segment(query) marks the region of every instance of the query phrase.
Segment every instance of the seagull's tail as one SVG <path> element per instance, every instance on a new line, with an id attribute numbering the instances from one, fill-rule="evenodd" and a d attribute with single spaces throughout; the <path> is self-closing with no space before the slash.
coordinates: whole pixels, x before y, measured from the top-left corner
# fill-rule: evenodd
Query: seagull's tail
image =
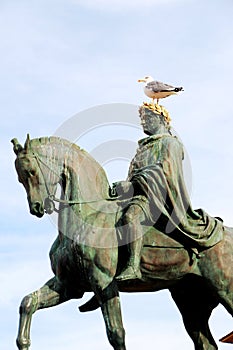
<path id="1" fill-rule="evenodd" d="M 175 92 L 184 91 L 184 88 L 182 87 L 176 87 L 174 90 Z"/>

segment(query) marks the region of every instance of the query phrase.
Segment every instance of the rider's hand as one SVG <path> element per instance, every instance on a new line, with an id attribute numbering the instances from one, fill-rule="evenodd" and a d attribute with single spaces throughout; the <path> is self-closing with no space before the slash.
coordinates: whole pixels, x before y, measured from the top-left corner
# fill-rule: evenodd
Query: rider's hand
<path id="1" fill-rule="evenodd" d="M 113 188 L 114 188 L 116 192 L 119 197 L 124 197 L 129 198 L 133 196 L 133 192 L 134 192 L 132 183 L 128 181 L 121 181 L 113 183 Z"/>

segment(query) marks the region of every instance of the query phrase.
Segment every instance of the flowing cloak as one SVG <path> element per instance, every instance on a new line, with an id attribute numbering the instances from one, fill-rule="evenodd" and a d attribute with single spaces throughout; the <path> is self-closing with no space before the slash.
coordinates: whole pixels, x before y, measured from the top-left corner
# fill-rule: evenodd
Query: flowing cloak
<path id="1" fill-rule="evenodd" d="M 167 134 L 155 135 L 139 140 L 139 146 L 137 152 L 130 165 L 128 176 L 128 181 L 132 181 L 135 196 L 131 199 L 130 204 L 138 204 L 143 210 L 146 217 L 146 224 L 152 225 L 157 229 L 182 243 L 191 247 L 201 247 L 205 248 L 213 246 L 221 240 L 223 235 L 223 226 L 221 221 L 208 215 L 205 211 L 201 209 L 193 210 L 186 187 L 184 179 L 182 163 L 184 156 L 183 146 L 177 137 Z"/>

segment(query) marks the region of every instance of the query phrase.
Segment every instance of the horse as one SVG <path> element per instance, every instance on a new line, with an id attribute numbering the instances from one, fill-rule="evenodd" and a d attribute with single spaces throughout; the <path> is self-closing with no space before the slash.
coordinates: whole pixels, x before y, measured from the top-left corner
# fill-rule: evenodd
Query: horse
<path id="1" fill-rule="evenodd" d="M 105 323 L 108 340 L 114 350 L 126 350 L 125 339 L 125 331 L 123 326 L 119 292 L 151 292 L 168 289 L 182 316 L 184 325 L 194 344 L 196 350 L 217 350 L 217 345 L 211 333 L 208 322 L 213 310 L 220 302 L 232 316 L 233 314 L 233 282 L 232 271 L 233 249 L 233 229 L 224 227 L 223 239 L 217 244 L 203 251 L 198 258 L 179 242 L 152 227 L 146 227 L 140 265 L 142 275 L 141 279 L 121 281 L 116 278 L 125 262 L 125 250 L 118 233 L 116 223 L 121 213 L 121 207 L 118 201 L 110 196 L 108 179 L 104 170 L 88 153 L 71 142 L 54 136 L 31 139 L 28 135 L 23 147 L 16 138 L 12 140 L 16 156 L 15 165 L 19 180 L 26 190 L 30 213 L 40 218 L 46 213 L 51 214 L 54 210 L 58 212 L 58 234 L 50 250 L 50 257 L 53 277 L 40 288 L 23 298 L 20 307 L 19 331 L 16 342 L 19 350 L 28 350 L 30 346 L 30 328 L 32 316 L 37 310 L 54 306 L 72 299 L 81 299 L 85 292 L 94 292 L 92 299 L 79 308 L 81 312 L 90 311 L 100 307 Z M 55 196 L 60 187 L 60 197 Z M 55 204 L 57 200 L 58 210 Z"/>

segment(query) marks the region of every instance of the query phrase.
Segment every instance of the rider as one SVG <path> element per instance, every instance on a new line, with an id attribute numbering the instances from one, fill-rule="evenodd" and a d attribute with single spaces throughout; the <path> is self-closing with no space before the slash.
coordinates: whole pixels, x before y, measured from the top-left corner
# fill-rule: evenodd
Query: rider
<path id="1" fill-rule="evenodd" d="M 140 265 L 141 252 L 143 239 L 143 233 L 142 224 L 152 226 L 166 234 L 181 242 L 195 252 L 214 245 L 222 239 L 222 223 L 217 219 L 211 217 L 201 209 L 195 210 L 192 209 L 189 196 L 184 181 L 182 166 L 182 162 L 184 155 L 183 146 L 176 136 L 172 136 L 168 118 L 164 117 L 163 113 L 159 113 L 150 105 L 143 105 L 139 110 L 142 126 L 144 131 L 148 136 L 138 142 L 138 148 L 135 156 L 131 162 L 127 180 L 115 183 L 116 191 L 120 198 L 129 198 L 129 203 L 123 211 L 123 214 L 118 223 L 118 227 L 128 247 L 129 253 L 129 258 L 126 266 L 117 279 L 121 280 L 141 278 Z"/>

